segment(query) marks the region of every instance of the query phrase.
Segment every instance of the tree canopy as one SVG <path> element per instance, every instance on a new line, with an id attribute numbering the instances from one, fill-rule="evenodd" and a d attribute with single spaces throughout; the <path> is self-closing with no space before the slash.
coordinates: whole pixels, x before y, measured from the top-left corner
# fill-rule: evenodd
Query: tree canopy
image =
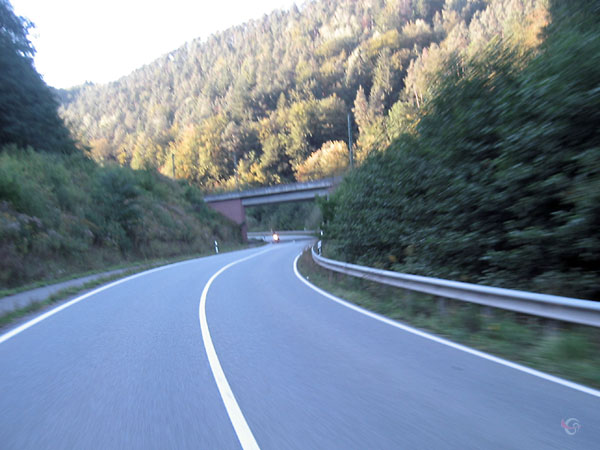
<path id="1" fill-rule="evenodd" d="M 69 153 L 75 150 L 69 131 L 58 114 L 58 102 L 53 92 L 46 84 L 34 68 L 33 59 L 35 51 L 27 35 L 33 24 L 26 19 L 16 16 L 8 0 L 0 0 L 0 147 L 12 143 L 25 147 L 29 146 L 51 152 Z"/>
<path id="2" fill-rule="evenodd" d="M 264 17 L 190 43 L 114 82 L 103 85 L 87 84 L 62 92 L 62 114 L 82 141 L 89 145 L 96 161 L 114 160 L 133 167 L 153 167 L 170 176 L 173 172 L 172 162 L 174 154 L 176 177 L 188 178 L 206 189 L 277 183 L 296 180 L 301 166 L 328 142 L 347 141 L 347 113 L 353 112 L 352 130 L 355 138 L 357 160 L 361 162 L 369 153 L 385 148 L 393 138 L 408 128 L 428 95 L 433 75 L 447 57 L 456 52 L 469 54 L 496 35 L 513 34 L 521 36 L 523 24 L 536 20 L 536 11 L 544 11 L 544 0 L 318 0 L 284 11 L 276 11 Z"/>

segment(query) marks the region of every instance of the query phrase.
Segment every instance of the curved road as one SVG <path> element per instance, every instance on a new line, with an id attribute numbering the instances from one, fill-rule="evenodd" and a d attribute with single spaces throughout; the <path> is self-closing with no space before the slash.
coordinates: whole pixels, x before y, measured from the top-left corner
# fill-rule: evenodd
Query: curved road
<path id="1" fill-rule="evenodd" d="M 367 449 L 425 448 L 430 449 L 597 448 L 600 441 L 600 399 L 597 391 L 577 390 L 474 355 L 382 322 L 325 297 L 300 280 L 294 270 L 294 260 L 306 242 L 274 245 L 183 262 L 131 277 L 71 305 L 27 328 L 0 337 L 0 449 L 89 448 L 163 449 L 168 448 L 223 449 L 251 448 L 276 449 L 298 448 Z M 581 423 L 581 430 L 570 436 L 560 425 L 571 417 Z"/>

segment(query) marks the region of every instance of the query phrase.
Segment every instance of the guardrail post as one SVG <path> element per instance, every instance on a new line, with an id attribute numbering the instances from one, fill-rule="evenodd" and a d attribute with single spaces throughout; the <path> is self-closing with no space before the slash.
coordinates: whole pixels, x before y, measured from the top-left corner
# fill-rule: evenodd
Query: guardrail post
<path id="1" fill-rule="evenodd" d="M 440 316 L 446 316 L 447 311 L 446 310 L 446 299 L 443 297 L 437 297 L 437 300 L 438 312 Z"/>
<path id="2" fill-rule="evenodd" d="M 548 319 L 544 321 L 543 330 L 544 328 L 544 333 L 550 336 L 554 337 L 558 335 L 560 330 L 559 322 L 556 320 Z"/>
<path id="3" fill-rule="evenodd" d="M 407 308 L 410 312 L 410 314 L 413 314 L 414 300 L 414 292 L 409 290 L 405 290 L 405 301 Z"/>
<path id="4" fill-rule="evenodd" d="M 483 317 L 487 320 L 492 319 L 494 315 L 493 309 L 489 306 L 483 306 L 481 310 L 481 313 Z"/>

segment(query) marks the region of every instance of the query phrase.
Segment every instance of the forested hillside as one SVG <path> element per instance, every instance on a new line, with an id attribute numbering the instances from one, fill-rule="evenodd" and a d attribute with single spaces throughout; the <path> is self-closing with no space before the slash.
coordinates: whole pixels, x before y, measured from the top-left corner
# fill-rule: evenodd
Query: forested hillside
<path id="1" fill-rule="evenodd" d="M 400 135 L 390 147 L 369 157 L 362 166 L 350 173 L 331 200 L 324 205 L 326 252 L 343 260 L 419 274 L 583 298 L 600 299 L 600 3 L 594 0 L 551 1 L 542 43 L 536 47 L 521 44 L 537 37 L 526 34 L 516 41 L 501 35 L 475 52 L 457 53 L 446 59 L 423 92 L 420 115 L 411 132 Z"/>
<path id="2" fill-rule="evenodd" d="M 92 248 L 114 255 L 168 252 L 172 248 L 200 248 L 217 229 L 197 190 L 223 189 L 317 178 L 348 171 L 347 114 L 351 111 L 357 168 L 349 173 L 336 195 L 323 205 L 326 251 L 345 260 L 422 274 L 581 297 L 600 298 L 600 209 L 600 46 L 600 8 L 597 0 L 320 0 L 279 12 L 191 43 L 115 82 L 60 91 L 61 113 L 78 141 L 72 140 L 56 116 L 54 99 L 31 65 L 33 51 L 27 39 L 28 21 L 2 16 L 2 64 L 10 69 L 1 72 L 0 144 L 15 143 L 0 154 L 1 245 L 7 261 L 18 261 L 60 254 L 65 261 Z M 271 222 L 268 209 L 260 209 L 252 219 L 257 226 Z M 81 156 L 74 142 L 89 146 L 95 165 Z M 21 149 L 28 144 L 45 153 Z M 227 237 L 236 233 L 223 225 Z M 75 187 L 84 186 L 85 197 Z"/>
<path id="3" fill-rule="evenodd" d="M 169 180 L 152 170 L 134 170 L 113 164 L 98 165 L 78 148 L 57 112 L 58 102 L 33 66 L 33 50 L 28 35 L 31 23 L 15 15 L 8 0 L 0 1 L 0 289 L 14 287 L 30 282 L 63 277 L 75 273 L 148 258 L 188 255 L 212 249 L 214 238 L 224 243 L 240 243 L 241 239 L 240 228 L 204 205 L 200 191 L 183 180 Z"/>
<path id="4" fill-rule="evenodd" d="M 445 59 L 455 54 L 473 54 L 497 36 L 520 41 L 522 48 L 538 45 L 537 34 L 547 19 L 545 0 L 320 0 L 277 12 L 184 46 L 119 80 L 105 85 L 84 85 L 61 93 L 63 115 L 79 139 L 89 145 L 96 161 L 114 160 L 134 168 L 152 167 L 169 176 L 187 179 L 206 189 L 266 184 L 315 178 L 343 172 L 348 165 L 347 114 L 352 111 L 352 125 L 357 146 L 355 152 L 359 163 L 371 152 L 384 148 L 396 137 L 411 128 L 424 105 L 435 75 Z"/>

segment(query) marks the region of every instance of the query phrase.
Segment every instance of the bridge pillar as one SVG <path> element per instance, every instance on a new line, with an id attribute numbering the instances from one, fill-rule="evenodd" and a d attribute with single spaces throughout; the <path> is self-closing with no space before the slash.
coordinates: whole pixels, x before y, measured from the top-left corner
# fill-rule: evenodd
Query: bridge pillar
<path id="1" fill-rule="evenodd" d="M 207 203 L 208 206 L 232 220 L 240 226 L 244 242 L 247 242 L 247 229 L 245 211 L 241 198 L 235 198 L 226 200 L 218 201 Z"/>

